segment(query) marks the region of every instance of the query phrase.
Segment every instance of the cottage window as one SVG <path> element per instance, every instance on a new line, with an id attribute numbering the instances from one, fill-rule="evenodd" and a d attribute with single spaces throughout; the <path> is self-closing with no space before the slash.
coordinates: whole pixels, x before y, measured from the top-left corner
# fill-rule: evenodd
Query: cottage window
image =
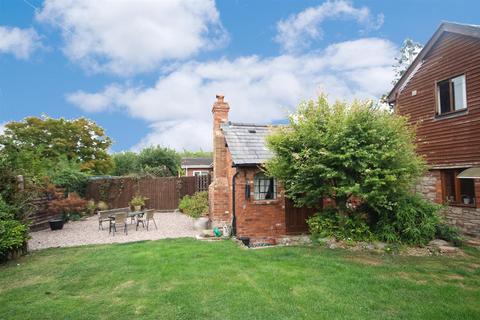
<path id="1" fill-rule="evenodd" d="M 437 112 L 439 114 L 444 114 L 462 110 L 467 108 L 466 99 L 466 86 L 465 75 L 461 75 L 453 78 L 441 81 L 437 83 L 437 103 L 438 107 Z"/>
<path id="2" fill-rule="evenodd" d="M 209 172 L 207 171 L 193 171 L 193 175 L 196 176 L 205 176 L 209 174 Z"/>
<path id="3" fill-rule="evenodd" d="M 454 205 L 458 205 L 475 206 L 475 194 L 474 179 L 460 179 L 457 177 L 459 173 L 463 171 L 463 169 L 454 169 L 450 170 L 442 170 L 442 183 L 444 199 L 445 204 Z"/>
<path id="4" fill-rule="evenodd" d="M 277 190 L 277 183 L 275 178 L 269 177 L 263 173 L 259 173 L 254 176 L 254 196 L 255 200 L 267 200 L 276 199 L 277 195 L 276 196 Z"/>

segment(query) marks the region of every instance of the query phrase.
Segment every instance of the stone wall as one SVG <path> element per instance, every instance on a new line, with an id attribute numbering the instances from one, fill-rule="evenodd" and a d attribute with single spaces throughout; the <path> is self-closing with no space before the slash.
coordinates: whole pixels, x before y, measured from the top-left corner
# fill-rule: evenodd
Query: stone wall
<path id="1" fill-rule="evenodd" d="M 478 208 L 480 201 L 480 179 L 475 179 L 476 208 L 461 206 L 445 206 L 442 213 L 448 223 L 459 228 L 462 233 L 469 236 L 480 237 L 480 208 Z M 421 180 L 415 190 L 424 197 L 429 200 L 442 205 L 443 200 L 442 191 L 440 170 L 430 170 Z"/>

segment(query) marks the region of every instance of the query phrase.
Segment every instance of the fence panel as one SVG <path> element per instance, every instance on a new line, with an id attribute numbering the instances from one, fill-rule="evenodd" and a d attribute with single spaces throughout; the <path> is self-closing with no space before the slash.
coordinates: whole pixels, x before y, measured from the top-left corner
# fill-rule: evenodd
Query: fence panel
<path id="1" fill-rule="evenodd" d="M 159 210 L 172 210 L 177 209 L 180 199 L 186 195 L 192 195 L 198 191 L 206 191 L 210 182 L 210 176 L 198 176 L 196 177 L 144 177 L 140 178 L 120 177 L 103 178 L 90 181 L 87 187 L 86 194 L 86 198 L 105 202 L 112 208 L 116 208 L 129 206 L 129 203 L 133 196 L 139 194 L 148 198 L 147 207 Z"/>

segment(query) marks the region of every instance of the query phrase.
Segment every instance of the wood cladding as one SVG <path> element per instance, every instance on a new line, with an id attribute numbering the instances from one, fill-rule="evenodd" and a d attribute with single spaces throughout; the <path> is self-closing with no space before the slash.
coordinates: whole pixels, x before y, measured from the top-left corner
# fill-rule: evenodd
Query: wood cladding
<path id="1" fill-rule="evenodd" d="M 416 126 L 417 140 L 417 151 L 426 158 L 427 163 L 434 168 L 480 165 L 480 39 L 459 34 L 446 32 L 439 39 L 431 50 L 426 56 L 421 66 L 397 96 L 395 110 L 400 114 L 408 116 L 410 124 Z M 445 116 L 437 116 L 436 89 L 436 82 L 464 74 L 466 79 L 467 110 Z M 416 95 L 411 94 L 416 89 Z"/>

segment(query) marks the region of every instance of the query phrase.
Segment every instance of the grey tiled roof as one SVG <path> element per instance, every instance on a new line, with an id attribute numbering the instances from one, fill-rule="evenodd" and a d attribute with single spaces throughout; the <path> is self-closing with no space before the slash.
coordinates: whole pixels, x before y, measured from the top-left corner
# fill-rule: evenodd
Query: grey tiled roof
<path id="1" fill-rule="evenodd" d="M 229 122 L 222 124 L 221 128 L 224 133 L 228 147 L 230 151 L 234 165 L 248 165 L 261 164 L 270 159 L 273 155 L 271 151 L 266 148 L 265 138 L 270 132 L 272 126 L 268 125 L 264 125 L 240 123 L 234 123 Z"/>
<path id="2" fill-rule="evenodd" d="M 182 158 L 181 161 L 181 166 L 184 167 L 188 166 L 192 167 L 199 166 L 211 166 L 213 162 L 213 159 L 211 158 L 207 158 L 201 157 L 199 158 Z"/>

